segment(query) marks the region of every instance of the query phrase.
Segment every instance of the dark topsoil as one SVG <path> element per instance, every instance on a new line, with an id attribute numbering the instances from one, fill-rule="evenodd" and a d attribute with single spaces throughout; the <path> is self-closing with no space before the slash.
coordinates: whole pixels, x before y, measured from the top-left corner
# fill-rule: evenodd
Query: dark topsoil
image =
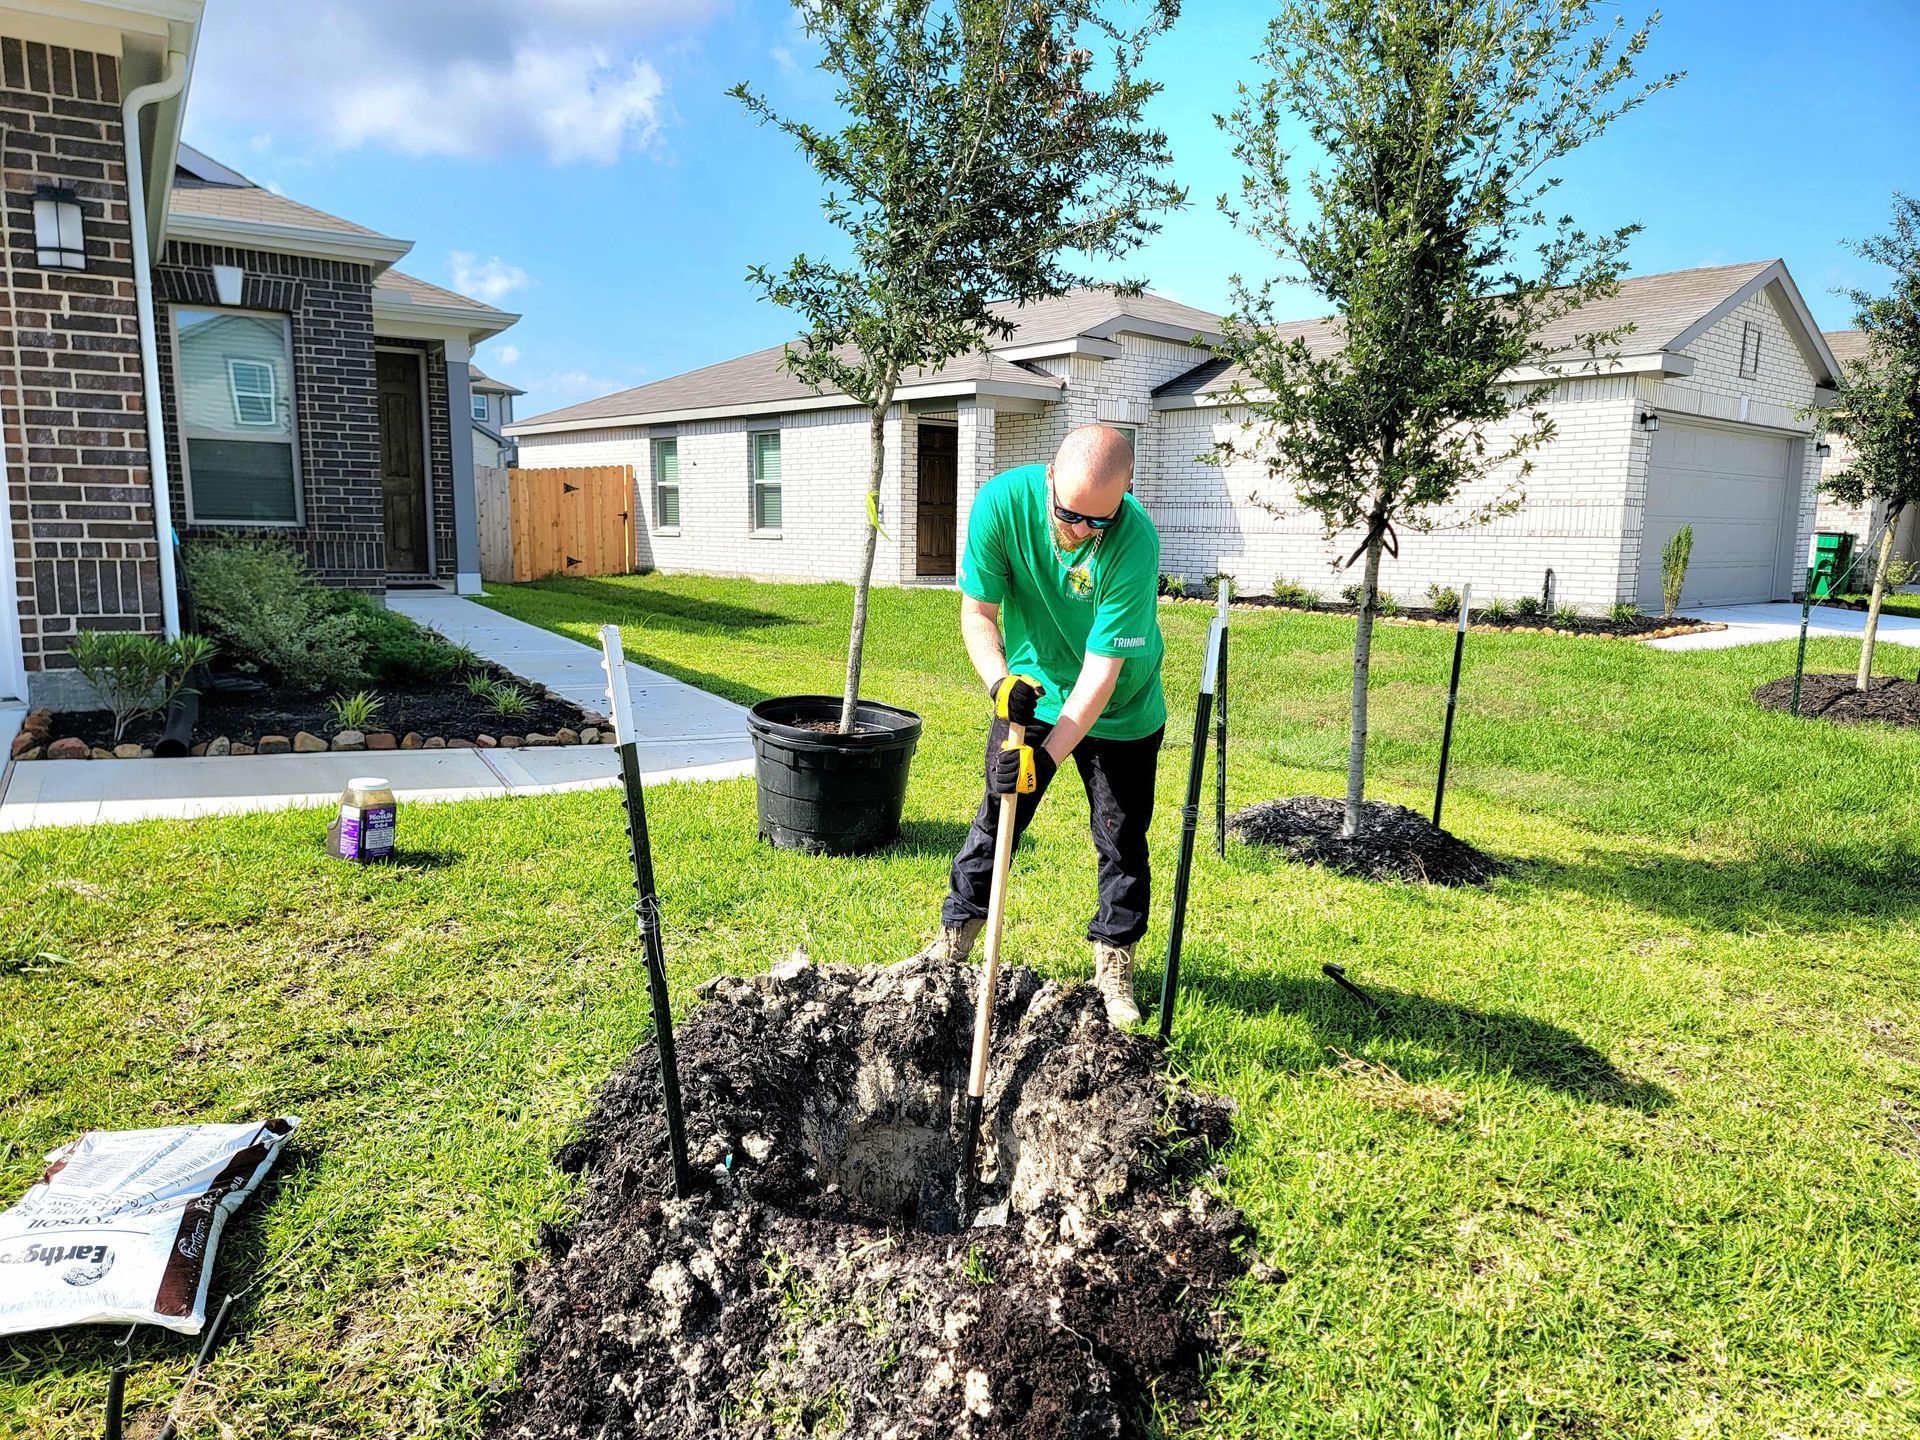
<path id="1" fill-rule="evenodd" d="M 1854 674 L 1806 673 L 1802 679 L 1801 714 L 1847 724 L 1875 721 L 1899 726 L 1920 727 L 1920 684 L 1904 679 L 1882 676 L 1872 677 L 1868 692 L 1856 690 Z M 1786 711 L 1791 709 L 1793 676 L 1787 676 L 1754 689 L 1753 698 L 1763 708 Z"/>
<path id="2" fill-rule="evenodd" d="M 1560 623 L 1549 614 L 1526 616 L 1511 614 L 1496 620 L 1477 606 L 1471 611 L 1470 624 L 1473 628 L 1503 629 L 1632 637 L 1680 627 L 1719 628 L 1686 616 L 1660 617 L 1641 615 L 1626 623 L 1616 622 L 1609 617 L 1583 614 L 1571 624 Z M 1358 607 L 1341 601 L 1320 604 L 1310 608 L 1273 596 L 1233 595 L 1232 604 L 1293 610 L 1303 613 L 1355 615 Z M 1435 621 L 1449 625 L 1458 625 L 1458 613 L 1443 615 L 1429 607 L 1401 606 L 1390 615 L 1376 611 L 1376 620 Z"/>
<path id="3" fill-rule="evenodd" d="M 589 722 L 581 708 L 497 666 L 486 667 L 495 679 L 517 685 L 529 698 L 527 714 L 510 719 L 498 717 L 457 678 L 400 686 L 391 683 L 366 686 L 380 697 L 383 706 L 368 729 L 401 735 L 414 730 L 425 736 L 472 739 L 479 734 L 551 734 L 560 727 L 578 729 Z M 328 709 L 333 693 L 288 691 L 270 687 L 255 694 L 202 693 L 191 742 L 210 741 L 219 737 L 254 745 L 262 735 L 292 737 L 302 729 L 328 738 L 338 730 Z M 56 712 L 50 732 L 53 739 L 74 735 L 91 745 L 112 746 L 112 717 L 109 711 Z M 130 725 L 125 740 L 151 746 L 163 732 L 164 716 L 153 716 Z"/>
<path id="4" fill-rule="evenodd" d="M 1341 839 L 1345 802 L 1332 797 L 1304 796 L 1257 803 L 1230 816 L 1230 826 L 1239 838 L 1249 843 L 1271 845 L 1285 850 L 1291 858 L 1364 879 L 1394 879 L 1450 885 L 1475 885 L 1484 883 L 1505 868 L 1501 862 L 1434 825 L 1428 819 L 1402 806 L 1376 801 L 1364 802 L 1361 833 L 1353 839 Z"/>
<path id="5" fill-rule="evenodd" d="M 1001 974 L 977 1205 L 1008 1205 L 1006 1223 L 968 1228 L 955 1189 L 977 969 L 916 960 L 880 970 L 812 966 L 799 956 L 756 978 L 719 978 L 676 1037 L 697 1193 L 671 1200 L 657 1052 L 645 1046 L 606 1084 L 582 1133 L 556 1160 L 584 1177 L 576 1223 L 541 1235 L 545 1253 L 521 1282 L 530 1324 L 517 1387 L 495 1409 L 488 1434 L 517 1440 L 744 1437 L 1107 1437 L 1148 1435 L 1150 1398 L 1190 1417 L 1201 1402 L 1200 1358 L 1214 1347 L 1223 1291 L 1250 1263 L 1239 1214 L 1197 1185 L 1172 1185 L 1206 1171 L 1229 1130 L 1228 1105 L 1168 1082 L 1149 1041 L 1112 1030 L 1092 989 L 1045 983 L 1021 968 Z"/>

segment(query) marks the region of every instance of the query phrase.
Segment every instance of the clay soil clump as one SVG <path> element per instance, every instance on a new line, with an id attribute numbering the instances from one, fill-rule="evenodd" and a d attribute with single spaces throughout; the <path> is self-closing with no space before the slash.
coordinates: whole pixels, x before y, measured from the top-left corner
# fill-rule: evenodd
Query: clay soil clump
<path id="1" fill-rule="evenodd" d="M 1230 816 L 1230 828 L 1244 842 L 1281 848 L 1293 859 L 1364 879 L 1390 879 L 1448 885 L 1479 885 L 1503 871 L 1502 863 L 1405 807 L 1378 801 L 1364 802 L 1361 834 L 1349 840 L 1341 837 L 1345 802 L 1330 797 L 1304 796 L 1260 802 Z"/>
<path id="2" fill-rule="evenodd" d="M 1239 1214 L 1201 1185 L 1229 1131 L 1229 1106 L 1167 1081 L 1149 1041 L 1114 1031 L 1090 987 L 1055 985 L 1019 968 L 1002 973 L 976 1207 L 1004 1207 L 1004 1223 L 976 1226 L 955 1193 L 977 969 L 918 960 L 876 971 L 793 959 L 757 977 L 716 979 L 676 1037 L 697 1194 L 672 1200 L 656 1051 L 645 1046 L 605 1085 L 581 1136 L 559 1154 L 561 1167 L 584 1176 L 576 1223 L 542 1234 L 545 1253 L 522 1282 L 530 1329 L 517 1387 L 494 1415 L 489 1434 L 521 1440 L 699 1437 L 1117 1437 L 1149 1434 L 1151 1405 L 1177 1417 L 1202 1403 L 1200 1360 L 1217 1345 L 1225 1289 L 1253 1263 Z"/>

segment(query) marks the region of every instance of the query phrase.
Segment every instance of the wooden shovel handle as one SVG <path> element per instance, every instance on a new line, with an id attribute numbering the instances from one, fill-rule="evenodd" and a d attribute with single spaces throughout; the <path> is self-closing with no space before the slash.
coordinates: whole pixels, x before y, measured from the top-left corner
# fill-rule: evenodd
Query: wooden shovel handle
<path id="1" fill-rule="evenodd" d="M 1000 957 L 1007 888 L 1014 840 L 1018 794 L 1009 794 L 1001 797 L 988 911 L 984 927 L 985 949 L 984 966 L 978 996 L 968 1091 L 970 1099 L 984 1098 L 992 1015 Z M 1016 747 L 1025 743 L 1024 726 L 1011 723 L 1008 728 L 1008 745 Z"/>

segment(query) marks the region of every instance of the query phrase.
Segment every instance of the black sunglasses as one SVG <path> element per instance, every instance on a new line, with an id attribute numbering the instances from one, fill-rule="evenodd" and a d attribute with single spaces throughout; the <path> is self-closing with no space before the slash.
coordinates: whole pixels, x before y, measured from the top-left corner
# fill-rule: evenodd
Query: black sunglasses
<path id="1" fill-rule="evenodd" d="M 1103 530 L 1115 524 L 1124 508 L 1124 497 L 1119 508 L 1105 517 L 1099 517 L 1084 515 L 1061 506 L 1054 495 L 1052 478 L 1049 474 L 1050 499 L 1055 517 L 1062 523 L 1067 525 L 1084 524 L 1095 530 Z"/>

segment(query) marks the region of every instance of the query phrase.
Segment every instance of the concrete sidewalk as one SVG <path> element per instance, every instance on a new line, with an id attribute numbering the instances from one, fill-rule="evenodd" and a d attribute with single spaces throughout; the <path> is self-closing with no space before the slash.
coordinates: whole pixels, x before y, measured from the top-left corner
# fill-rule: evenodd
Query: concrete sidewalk
<path id="1" fill-rule="evenodd" d="M 1666 650 L 1717 649 L 1772 641 L 1797 639 L 1802 606 L 1789 601 L 1757 604 L 1687 609 L 1686 613 L 1693 618 L 1725 624 L 1726 629 L 1644 642 L 1651 647 Z M 1810 614 L 1809 637 L 1859 637 L 1864 631 L 1866 613 L 1816 605 Z M 1878 640 L 1902 645 L 1920 646 L 1920 619 L 1882 614 L 1877 631 Z"/>
<path id="2" fill-rule="evenodd" d="M 388 779 L 403 803 L 541 794 L 613 786 L 619 781 L 616 749 L 604 745 L 524 749 L 396 751 L 130 761 L 35 761 L 10 764 L 0 774 L 0 831 L 332 804 L 353 776 L 377 775 Z M 752 773 L 746 709 L 657 672 L 629 663 L 642 769 L 646 781 L 727 779 Z M 607 702 L 599 652 L 443 592 L 396 592 L 392 607 L 588 709 L 605 713 Z"/>

